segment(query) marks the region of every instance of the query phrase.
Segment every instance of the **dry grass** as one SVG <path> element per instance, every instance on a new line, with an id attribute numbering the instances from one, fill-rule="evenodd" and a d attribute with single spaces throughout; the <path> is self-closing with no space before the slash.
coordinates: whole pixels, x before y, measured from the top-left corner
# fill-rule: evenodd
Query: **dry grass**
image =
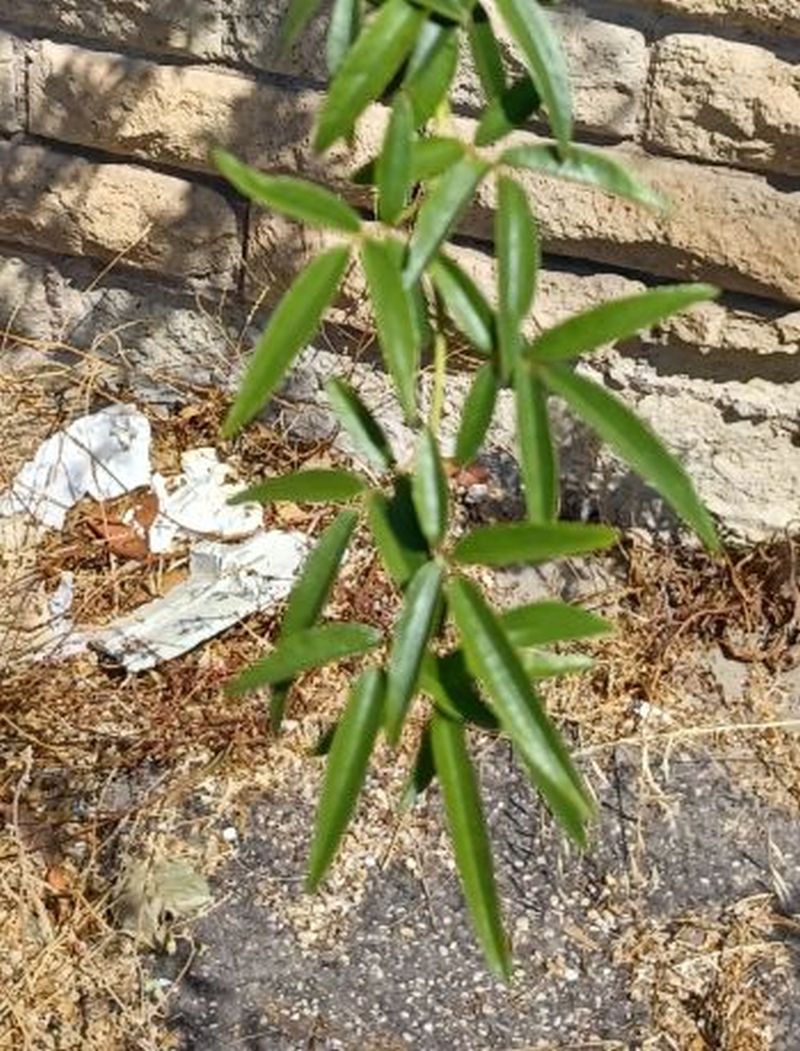
<path id="1" fill-rule="evenodd" d="M 259 653 L 275 629 L 272 614 L 249 619 L 196 652 L 142 676 L 125 678 L 86 654 L 54 667 L 13 662 L 0 683 L 0 803 L 5 820 L 0 837 L 0 928 L 6 952 L 0 965 L 0 1049 L 167 1049 L 163 993 L 149 978 L 137 947 L 114 927 L 109 906 L 118 873 L 129 857 L 186 856 L 207 874 L 231 855 L 220 829 L 220 815 L 245 827 L 248 801 L 265 792 L 301 791 L 312 801 L 319 776 L 307 761 L 308 751 L 339 709 L 350 668 L 307 676 L 295 693 L 287 734 L 276 740 L 269 735 L 263 697 L 227 698 L 222 689 L 229 675 Z M 620 742 L 640 750 L 644 784 L 650 763 L 665 761 L 678 744 L 737 758 L 730 770 L 754 790 L 796 814 L 800 805 L 800 769 L 795 720 L 774 676 L 799 661 L 800 631 L 796 544 L 788 537 L 726 562 L 669 551 L 632 537 L 617 554 L 619 585 L 596 602 L 618 618 L 620 632 L 589 647 L 598 664 L 589 678 L 565 680 L 547 690 L 550 707 L 576 737 L 578 750 L 599 768 Z M 654 1026 L 653 1048 L 720 1048 L 749 1051 L 767 1048 L 764 969 L 778 964 L 770 900 L 744 901 L 713 920 L 690 916 L 666 926 L 632 916 L 630 934 L 619 950 L 631 967 L 633 993 L 648 1002 Z M 91 526 L 98 509 L 86 503 L 70 513 L 65 530 L 20 545 L 1 565 L 0 605 L 17 612 L 34 579 L 50 590 L 64 568 L 75 574 L 75 622 L 102 623 L 168 589 L 185 573 L 183 557 L 122 559 Z M 325 895 L 295 902 L 290 920 L 307 946 L 333 945 L 346 915 L 354 909 L 376 855 L 383 865 L 392 851 L 414 853 L 417 816 L 398 821 L 394 805 L 403 775 L 395 760 L 381 753 L 370 795 Z M 58 368 L 38 381 L 4 375 L 0 392 L 5 425 L 0 439 L 0 483 L 5 483 L 42 438 L 107 395 L 100 368 L 91 365 L 72 384 Z M 155 466 L 175 470 L 182 449 L 216 442 L 224 400 L 217 393 L 194 394 L 187 408 L 168 418 L 153 414 Z M 390 627 L 394 611 L 386 580 L 366 546 L 357 544 L 331 611 Z M 220 452 L 246 475 L 321 461 L 333 455 L 324 445 L 287 445 L 278 427 L 256 427 Z M 745 689 L 727 697 L 697 654 L 713 644 L 747 668 Z M 317 533 L 328 521 L 327 514 L 291 506 L 275 513 L 274 522 Z M 6 623 L 0 646 L 11 653 L 11 625 Z M 127 497 L 104 511 L 111 519 L 130 502 Z"/>

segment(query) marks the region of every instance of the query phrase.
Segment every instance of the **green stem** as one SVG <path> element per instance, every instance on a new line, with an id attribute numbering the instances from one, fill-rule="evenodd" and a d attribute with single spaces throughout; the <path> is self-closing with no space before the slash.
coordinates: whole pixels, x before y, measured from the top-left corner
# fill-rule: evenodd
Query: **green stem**
<path id="1" fill-rule="evenodd" d="M 437 330 L 435 334 L 433 348 L 433 386 L 429 419 L 429 427 L 432 433 L 438 438 L 444 403 L 446 376 L 446 343 L 445 338 L 441 331 Z"/>

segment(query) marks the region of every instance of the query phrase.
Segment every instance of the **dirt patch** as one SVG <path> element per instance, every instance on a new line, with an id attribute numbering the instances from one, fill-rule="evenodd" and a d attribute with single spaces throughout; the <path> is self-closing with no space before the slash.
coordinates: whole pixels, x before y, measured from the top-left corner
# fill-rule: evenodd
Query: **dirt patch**
<path id="1" fill-rule="evenodd" d="M 152 672 L 126 678 L 87 654 L 58 665 L 13 664 L 0 682 L 0 806 L 0 922 L 7 951 L 0 966 L 0 1048 L 271 1048 L 603 1047 L 764 1049 L 781 1046 L 781 1016 L 787 1017 L 798 888 L 796 847 L 800 793 L 796 671 L 800 648 L 796 542 L 787 537 L 722 562 L 654 545 L 634 533 L 601 565 L 602 586 L 576 562 L 538 586 L 587 602 L 618 620 L 618 635 L 583 647 L 597 661 L 592 674 L 550 686 L 545 695 L 601 800 L 601 818 L 590 852 L 571 856 L 509 760 L 506 746 L 487 735 L 474 738 L 498 851 L 501 884 L 520 967 L 515 984 L 504 990 L 487 979 L 467 929 L 434 791 L 413 812 L 399 815 L 396 804 L 413 748 L 414 722 L 399 761 L 381 749 L 344 853 L 321 895 L 308 899 L 299 889 L 321 765 L 308 754 L 340 710 L 351 667 L 308 675 L 295 691 L 284 736 L 269 735 L 264 697 L 227 698 L 223 684 L 274 636 L 276 617 L 257 615 L 201 648 Z M 65 568 L 75 574 L 75 624 L 104 622 L 169 589 L 185 575 L 185 552 L 153 560 L 117 550 L 97 524 L 98 508 L 87 501 L 71 511 L 65 528 L 4 557 L 1 602 L 8 611 L 30 596 L 30 580 L 50 591 Z M 161 952 L 150 956 L 119 930 L 111 907 L 119 877 L 132 861 L 181 858 L 210 879 L 215 902 L 198 924 L 175 923 Z M 47 433 L 112 396 L 92 369 L 86 382 L 70 385 L 64 376 L 4 380 L 3 482 Z M 182 450 L 216 442 L 225 398 L 192 392 L 192 402 L 150 410 L 156 467 L 175 470 Z M 337 459 L 327 443 L 287 443 L 279 420 L 221 449 L 244 476 Z M 358 541 L 330 611 L 390 628 L 396 610 L 385 578 L 365 543 Z M 288 505 L 270 521 L 316 535 L 331 518 L 328 512 Z M 496 582 L 500 604 L 532 586 L 531 578 L 506 575 Z M 111 522 L 128 510 L 136 494 L 101 510 Z"/>

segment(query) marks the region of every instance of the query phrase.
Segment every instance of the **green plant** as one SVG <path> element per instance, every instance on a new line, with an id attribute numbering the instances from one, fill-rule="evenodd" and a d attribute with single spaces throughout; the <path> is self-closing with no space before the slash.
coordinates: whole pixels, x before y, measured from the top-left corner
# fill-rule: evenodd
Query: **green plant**
<path id="1" fill-rule="evenodd" d="M 262 174 L 219 151 L 219 170 L 249 199 L 339 237 L 301 273 L 276 309 L 256 349 L 223 430 L 229 438 L 252 420 L 279 387 L 296 355 L 313 336 L 355 256 L 360 261 L 374 316 L 378 341 L 405 418 L 419 435 L 412 466 L 399 465 L 381 427 L 354 389 L 338 378 L 327 383 L 329 402 L 358 450 L 375 465 L 381 484 L 344 470 L 312 470 L 269 479 L 241 494 L 240 500 L 327 501 L 347 505 L 319 540 L 290 598 L 280 638 L 270 655 L 238 676 L 233 691 L 270 686 L 272 723 L 277 732 L 293 680 L 306 669 L 375 649 L 387 641 L 370 625 L 319 622 L 358 518 L 363 517 L 401 601 L 385 667 L 370 666 L 358 676 L 331 742 L 311 853 L 309 888 L 322 881 L 353 812 L 378 734 L 396 746 L 414 700 L 427 698 L 427 720 L 409 786 L 409 799 L 438 778 L 462 886 L 479 942 L 491 968 L 507 976 L 511 962 L 496 893 L 490 847 L 468 745 L 469 732 L 502 732 L 510 738 L 520 763 L 568 835 L 583 846 L 593 799 L 539 698 L 535 681 L 586 664 L 541 647 L 609 630 L 604 620 L 568 603 L 539 602 L 498 615 L 469 574 L 468 567 L 531 563 L 607 548 L 617 537 L 610 527 L 559 520 L 557 451 L 550 430 L 548 399 L 555 394 L 659 491 L 711 549 L 718 546 L 714 527 L 680 464 L 620 400 L 574 369 L 576 359 L 716 293 L 705 284 L 663 287 L 588 310 L 528 341 L 521 332 L 535 295 L 540 252 L 535 214 L 517 175 L 522 171 L 544 172 L 588 184 L 652 208 L 662 205 L 655 192 L 603 154 L 573 144 L 569 78 L 548 15 L 535 0 L 495 0 L 496 16 L 470 0 L 334 0 L 327 49 L 332 78 L 316 127 L 315 148 L 321 151 L 350 136 L 367 106 L 380 99 L 390 107 L 381 153 L 352 178 L 375 189 L 376 219 L 367 223 L 341 196 L 297 178 Z M 481 449 L 501 386 L 515 391 L 519 464 L 527 510 L 525 522 L 479 528 L 457 539 L 451 535 L 448 483 L 437 431 L 447 378 L 446 337 L 460 331 L 479 360 L 456 438 L 455 462 L 466 465 Z M 496 310 L 444 247 L 480 185 L 491 179 L 496 190 Z M 468 45 L 487 101 L 472 142 L 452 131 L 448 101 L 461 47 Z M 555 141 L 501 148 L 507 133 L 538 112 L 547 116 Z M 496 17 L 516 43 L 528 74 L 509 85 L 495 32 Z M 421 418 L 418 391 L 422 354 L 432 349 L 435 382 L 428 419 Z M 318 8 L 320 0 L 292 0 L 286 25 L 291 40 Z"/>

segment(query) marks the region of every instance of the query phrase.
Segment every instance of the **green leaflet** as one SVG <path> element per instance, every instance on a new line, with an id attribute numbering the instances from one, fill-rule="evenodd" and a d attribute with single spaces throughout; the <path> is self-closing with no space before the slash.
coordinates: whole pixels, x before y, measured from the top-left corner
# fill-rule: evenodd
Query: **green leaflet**
<path id="1" fill-rule="evenodd" d="M 433 136 L 417 140 L 412 144 L 411 153 L 411 181 L 416 182 L 429 181 L 446 171 L 463 157 L 465 150 L 464 145 L 457 139 L 439 136 Z"/>
<path id="2" fill-rule="evenodd" d="M 236 399 L 225 420 L 222 429 L 223 437 L 230 438 L 255 416 L 268 401 L 283 379 L 295 356 L 304 348 L 316 331 L 322 316 L 337 291 L 349 259 L 349 249 L 343 246 L 334 248 L 317 257 L 298 277 L 279 303 L 255 349 Z"/>
<path id="3" fill-rule="evenodd" d="M 549 17 L 536 0 L 495 0 L 497 9 L 508 30 L 519 46 L 527 69 L 547 110 L 551 126 L 561 148 L 566 149 L 572 136 L 572 105 L 568 70 L 560 42 L 553 28 Z"/>
<path id="4" fill-rule="evenodd" d="M 430 736 L 430 723 L 427 723 L 423 730 L 415 759 L 403 792 L 400 805 L 402 809 L 406 810 L 412 807 L 428 788 L 435 777 L 435 771 Z"/>
<path id="5" fill-rule="evenodd" d="M 474 584 L 463 579 L 455 579 L 448 587 L 448 599 L 470 668 L 483 685 L 504 730 L 508 734 L 534 782 L 556 818 L 578 843 L 585 844 L 585 824 L 593 810 L 591 801 L 559 735 L 545 713 L 512 646 L 499 621 Z"/>
<path id="6" fill-rule="evenodd" d="M 412 496 L 419 524 L 431 548 L 435 548 L 443 539 L 447 528 L 448 516 L 448 490 L 447 483 L 437 441 L 430 429 L 425 427 L 420 435 L 417 446 L 414 472 L 412 476 Z"/>
<path id="7" fill-rule="evenodd" d="M 302 573 L 290 593 L 281 629 L 281 636 L 286 637 L 297 631 L 311 627 L 320 616 L 328 599 L 358 519 L 356 511 L 342 511 L 322 534 L 306 561 Z"/>
<path id="8" fill-rule="evenodd" d="M 529 678 L 535 680 L 559 677 L 576 674 L 582 674 L 594 668 L 594 662 L 591 658 L 578 654 L 559 654 L 533 649 L 522 650 L 519 656 L 520 662 Z"/>
<path id="9" fill-rule="evenodd" d="M 365 480 L 350 472 L 339 469 L 309 469 L 267 479 L 235 495 L 229 502 L 234 505 L 249 502 L 267 503 L 282 501 L 307 502 L 346 502 L 363 492 L 367 487 Z"/>
<path id="10" fill-rule="evenodd" d="M 557 455 L 551 431 L 547 403 L 547 393 L 539 379 L 519 363 L 514 372 L 514 385 L 516 405 L 517 439 L 521 477 L 523 484 L 528 520 L 534 523 L 543 523 L 557 519 L 559 502 L 559 481 Z"/>
<path id="11" fill-rule="evenodd" d="M 613 342 L 627 339 L 690 306 L 716 297 L 719 291 L 704 283 L 661 287 L 642 293 L 610 301 L 573 316 L 543 333 L 528 346 L 525 357 L 534 362 L 555 362 L 575 357 Z"/>
<path id="12" fill-rule="evenodd" d="M 463 652 L 457 650 L 442 656 L 427 653 L 423 661 L 420 677 L 420 689 L 432 699 L 439 710 L 449 718 L 469 722 L 489 730 L 497 730 L 499 726 L 497 719 L 481 698 L 474 680 L 467 667 Z"/>
<path id="13" fill-rule="evenodd" d="M 613 632 L 613 626 L 607 621 L 595 614 L 580 607 L 557 601 L 540 601 L 512 609 L 502 616 L 502 624 L 509 639 L 515 647 L 537 646 L 562 641 L 571 641 Z"/>
<path id="14" fill-rule="evenodd" d="M 470 277 L 454 260 L 443 254 L 439 254 L 429 267 L 430 276 L 449 316 L 457 327 L 481 354 L 488 356 L 492 354 L 495 340 L 493 312 L 482 293 Z"/>
<path id="15" fill-rule="evenodd" d="M 475 133 L 474 141 L 476 146 L 481 147 L 489 146 L 523 124 L 541 107 L 541 99 L 529 76 L 525 76 L 517 81 L 500 95 L 492 99 L 482 115 Z"/>
<path id="16" fill-rule="evenodd" d="M 483 813 L 477 779 L 467 750 L 464 724 L 450 720 L 437 713 L 432 717 L 431 738 L 435 769 L 441 786 L 448 826 L 460 879 L 477 938 L 491 969 L 502 978 L 509 978 L 511 964 L 508 943 L 504 932 L 495 882 L 491 849 Z"/>
<path id="17" fill-rule="evenodd" d="M 321 153 L 341 137 L 347 137 L 352 131 L 357 119 L 370 102 L 378 98 L 390 83 L 410 51 L 425 18 L 425 13 L 404 0 L 388 0 L 378 10 L 346 55 L 330 86 L 318 122 L 315 138 L 315 148 Z"/>
<path id="18" fill-rule="evenodd" d="M 421 531 L 413 505 L 410 481 L 407 476 L 398 475 L 395 480 L 395 493 L 390 501 L 381 493 L 370 493 L 366 500 L 368 520 L 379 553 L 388 573 L 398 587 L 404 588 L 412 576 L 430 557 L 427 541 Z"/>
<path id="19" fill-rule="evenodd" d="M 431 136 L 414 140 L 410 147 L 410 182 L 416 183 L 430 180 L 443 173 L 465 155 L 465 146 L 457 139 L 441 136 Z M 370 160 L 360 167 L 351 178 L 356 185 L 375 185 L 377 177 L 376 172 L 377 164 L 376 160 Z"/>
<path id="20" fill-rule="evenodd" d="M 420 209 L 410 243 L 404 278 L 406 288 L 415 284 L 470 200 L 476 188 L 490 167 L 489 163 L 475 156 L 466 155 L 432 186 Z"/>
<path id="21" fill-rule="evenodd" d="M 440 600 L 443 569 L 438 563 L 429 562 L 418 570 L 409 583 L 405 593 L 403 608 L 394 631 L 394 641 L 387 671 L 386 710 L 386 730 L 388 741 L 394 745 L 398 742 L 409 707 L 416 691 L 422 662 L 434 627 L 435 617 Z"/>
<path id="22" fill-rule="evenodd" d="M 378 197 L 378 214 L 380 219 L 389 224 L 395 224 L 405 209 L 411 174 L 411 145 L 414 134 L 414 116 L 408 96 L 400 91 L 395 96 L 381 154 L 378 159 L 376 168 Z"/>
<path id="23" fill-rule="evenodd" d="M 289 6 L 281 27 L 281 45 L 286 50 L 298 37 L 308 23 L 314 16 L 321 5 L 321 0 L 290 0 Z"/>
<path id="24" fill-rule="evenodd" d="M 495 242 L 498 270 L 498 327 L 501 367 L 504 376 L 510 376 L 522 346 L 521 326 L 533 300 L 537 274 L 540 263 L 540 249 L 537 227 L 524 190 L 513 180 L 502 175 L 498 180 L 498 204 L 495 221 Z"/>
<path id="25" fill-rule="evenodd" d="M 571 144 L 567 149 L 548 144 L 514 146 L 504 151 L 500 158 L 500 163 L 513 167 L 542 172 L 567 180 L 593 186 L 652 208 L 663 209 L 665 205 L 664 198 L 607 154 Z"/>
<path id="26" fill-rule="evenodd" d="M 221 174 L 242 194 L 257 203 L 284 214 L 309 226 L 349 233 L 358 233 L 361 228 L 361 220 L 357 213 L 336 194 L 311 182 L 288 176 L 274 176 L 263 173 L 243 163 L 227 152 L 218 149 L 214 153 L 214 161 Z"/>
<path id="27" fill-rule="evenodd" d="M 456 22 L 463 22 L 468 15 L 471 4 L 465 0 L 419 0 L 421 5 L 431 11 L 445 18 L 451 19 Z"/>
<path id="28" fill-rule="evenodd" d="M 284 638 L 299 630 L 311 627 L 322 613 L 337 575 L 349 541 L 358 519 L 357 512 L 344 510 L 323 533 L 306 561 L 301 574 L 291 591 L 282 623 L 280 637 Z M 273 731 L 277 734 L 280 730 L 291 681 L 273 685 L 270 698 L 270 720 Z"/>
<path id="29" fill-rule="evenodd" d="M 564 399 L 572 410 L 604 439 L 625 462 L 659 491 L 680 517 L 696 532 L 708 549 L 716 552 L 720 546 L 711 516 L 697 495 L 691 480 L 679 462 L 662 444 L 649 427 L 645 424 L 617 398 L 598 384 L 575 373 L 563 365 L 552 365 L 540 368 L 543 378 L 552 391 Z"/>
<path id="30" fill-rule="evenodd" d="M 384 359 L 395 384 L 400 402 L 407 419 L 412 420 L 416 417 L 416 376 L 419 359 L 418 331 L 414 317 L 414 307 L 410 296 L 403 283 L 393 250 L 381 241 L 365 240 L 362 246 L 362 261 L 375 316 L 379 340 Z"/>
<path id="31" fill-rule="evenodd" d="M 344 713 L 336 728 L 328 756 L 324 781 L 316 818 L 314 836 L 310 853 L 307 886 L 309 890 L 314 890 L 322 880 L 330 865 L 355 809 L 382 717 L 383 691 L 383 676 L 378 668 L 369 668 L 362 673 L 353 687 Z"/>
<path id="32" fill-rule="evenodd" d="M 343 380 L 335 377 L 326 382 L 325 389 L 332 407 L 342 425 L 347 432 L 356 449 L 370 459 L 372 463 L 382 470 L 388 470 L 394 463 L 394 456 L 387 437 L 377 421 L 354 389 Z"/>
<path id="33" fill-rule="evenodd" d="M 617 531 L 607 526 L 560 521 L 546 524 L 505 524 L 477 528 L 460 540 L 452 551 L 454 560 L 463 564 L 478 564 L 490 566 L 502 566 L 520 563 L 534 563 L 547 561 L 554 558 L 581 554 L 608 547 L 618 541 Z"/>
<path id="34" fill-rule="evenodd" d="M 504 94 L 506 82 L 501 52 L 487 13 L 482 5 L 478 4 L 473 8 L 468 27 L 468 39 L 473 62 L 486 99 L 490 103 L 498 96 Z"/>
<path id="35" fill-rule="evenodd" d="M 433 117 L 442 101 L 446 98 L 458 65 L 458 36 L 455 28 L 433 20 L 428 20 L 421 31 L 409 62 L 404 81 L 404 88 L 411 102 L 413 110 L 413 121 L 416 127 L 421 127 Z"/>
<path id="36" fill-rule="evenodd" d="M 455 461 L 460 465 L 470 463 L 476 456 L 484 440 L 493 416 L 498 390 L 498 383 L 494 367 L 491 363 L 486 363 L 476 372 L 463 408 L 456 440 Z"/>
<path id="37" fill-rule="evenodd" d="M 337 73 L 349 50 L 357 38 L 361 28 L 360 5 L 360 0 L 334 0 L 326 40 L 326 59 L 328 71 L 332 77 Z"/>
<path id="38" fill-rule="evenodd" d="M 367 625 L 356 623 L 333 623 L 297 631 L 280 640 L 272 652 L 240 674 L 228 688 L 230 693 L 237 695 L 265 686 L 285 682 L 292 679 L 301 672 L 373 649 L 383 641 L 380 632 Z"/>

